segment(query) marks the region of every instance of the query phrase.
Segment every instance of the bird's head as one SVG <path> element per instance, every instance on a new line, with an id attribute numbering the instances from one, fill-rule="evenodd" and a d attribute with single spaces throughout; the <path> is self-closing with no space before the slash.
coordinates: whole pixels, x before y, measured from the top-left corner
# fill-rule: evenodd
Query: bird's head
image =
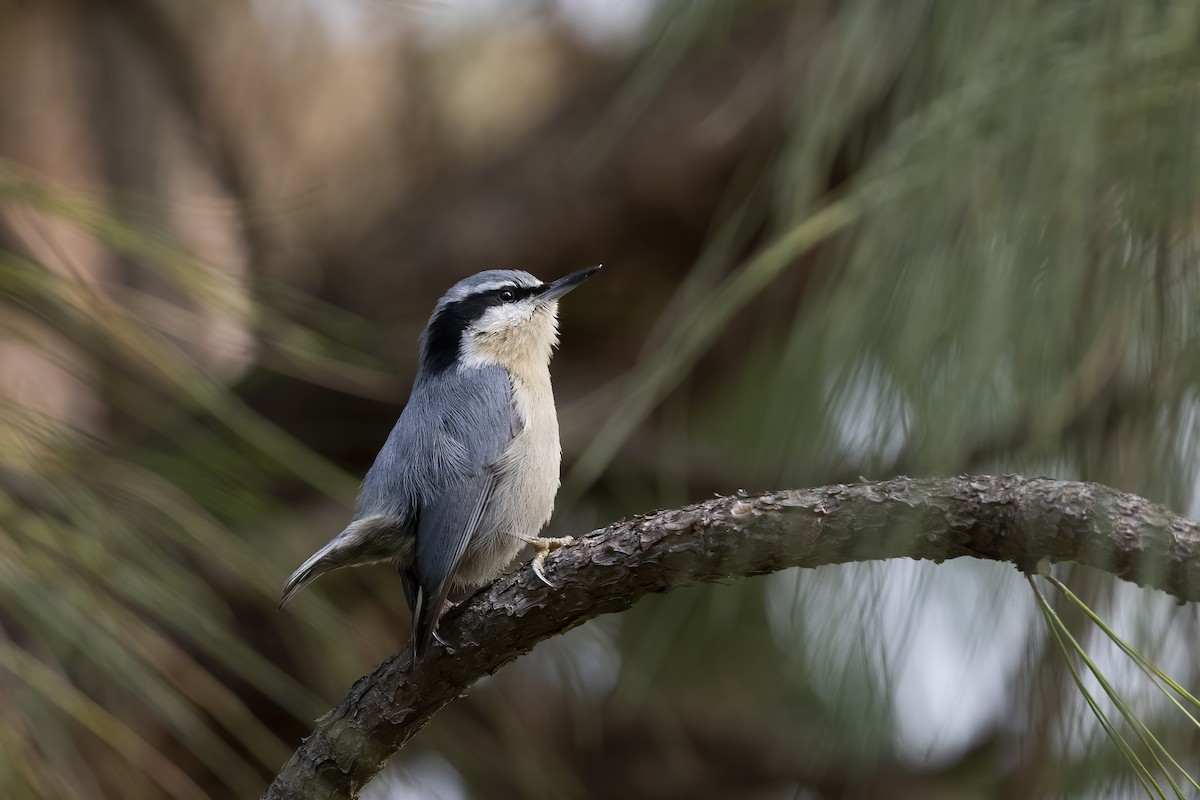
<path id="1" fill-rule="evenodd" d="M 455 284 L 439 301 L 421 337 L 421 367 L 424 372 L 435 373 L 457 366 L 481 366 L 496 364 L 511 369 L 519 365 L 546 365 L 557 339 L 557 300 L 598 271 L 598 266 L 578 271 L 546 284 L 527 272 L 514 270 L 490 270 L 478 273 Z"/>

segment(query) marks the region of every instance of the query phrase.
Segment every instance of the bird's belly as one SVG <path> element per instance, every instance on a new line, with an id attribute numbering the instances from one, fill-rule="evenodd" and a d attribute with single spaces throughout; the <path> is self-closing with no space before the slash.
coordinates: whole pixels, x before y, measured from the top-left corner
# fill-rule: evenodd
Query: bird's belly
<path id="1" fill-rule="evenodd" d="M 531 419 L 524 430 L 517 434 L 498 465 L 498 483 L 475 536 L 468 546 L 456 577 L 456 584 L 477 585 L 492 580 L 514 559 L 527 540 L 536 537 L 551 517 L 559 482 L 560 448 L 556 418 L 551 415 L 548 419 Z"/>

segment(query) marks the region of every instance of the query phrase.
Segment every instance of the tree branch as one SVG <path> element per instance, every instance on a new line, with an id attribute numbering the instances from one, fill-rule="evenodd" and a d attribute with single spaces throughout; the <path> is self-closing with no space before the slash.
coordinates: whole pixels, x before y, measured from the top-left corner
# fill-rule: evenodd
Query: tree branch
<path id="1" fill-rule="evenodd" d="M 782 569 L 904 557 L 938 561 L 965 555 L 1006 562 L 1032 572 L 1043 562 L 1075 561 L 1110 572 L 1120 578 L 1167 592 L 1182 601 L 1200 601 L 1200 525 L 1141 498 L 1095 484 L 1012 475 L 894 480 L 718 498 L 676 510 L 662 511 L 613 524 L 555 552 L 547 561 L 547 574 L 559 589 L 546 587 L 527 566 L 493 583 L 447 614 L 439 628 L 450 649 L 436 647 L 414 668 L 407 649 L 385 660 L 371 676 L 359 679 L 339 706 L 321 719 L 268 788 L 265 798 L 355 798 L 361 788 L 436 712 L 481 678 L 547 639 L 598 615 L 627 609 L 642 596 L 699 582 L 769 573 Z"/>

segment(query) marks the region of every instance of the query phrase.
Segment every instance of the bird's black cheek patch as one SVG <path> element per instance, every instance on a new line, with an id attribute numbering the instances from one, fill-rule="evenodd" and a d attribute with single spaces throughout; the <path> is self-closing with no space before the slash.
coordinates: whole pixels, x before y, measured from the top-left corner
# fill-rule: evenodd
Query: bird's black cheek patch
<path id="1" fill-rule="evenodd" d="M 449 368 L 457 361 L 462 332 L 468 323 L 463 321 L 454 304 L 449 304 L 437 312 L 427 329 L 422 344 L 422 367 L 434 374 Z"/>
<path id="2" fill-rule="evenodd" d="M 492 293 L 469 296 L 459 301 L 448 303 L 437 312 L 427 328 L 423 343 L 422 355 L 423 367 L 434 373 L 440 372 L 453 366 L 458 359 L 463 332 L 484 314 L 486 310 L 497 302 Z"/>

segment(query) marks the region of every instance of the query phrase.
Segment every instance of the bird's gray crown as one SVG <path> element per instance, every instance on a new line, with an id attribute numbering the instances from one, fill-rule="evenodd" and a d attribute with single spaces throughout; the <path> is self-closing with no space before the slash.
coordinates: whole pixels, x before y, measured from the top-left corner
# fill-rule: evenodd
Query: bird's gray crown
<path id="1" fill-rule="evenodd" d="M 542 282 L 530 273 L 520 270 L 494 269 L 480 272 L 461 280 L 449 289 L 438 302 L 438 309 L 450 303 L 462 301 L 473 295 L 478 295 L 507 287 L 516 286 L 527 288 L 541 286 Z"/>

